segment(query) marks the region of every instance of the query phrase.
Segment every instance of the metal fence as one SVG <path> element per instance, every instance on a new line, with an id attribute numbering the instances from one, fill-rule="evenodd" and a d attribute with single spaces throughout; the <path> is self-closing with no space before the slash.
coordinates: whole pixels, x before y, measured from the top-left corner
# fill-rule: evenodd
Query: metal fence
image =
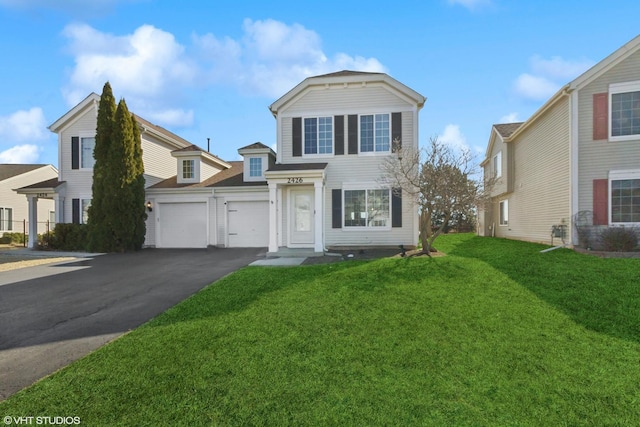
<path id="1" fill-rule="evenodd" d="M 29 221 L 25 220 L 20 221 L 6 220 L 2 220 L 0 223 L 0 242 L 7 244 L 10 243 L 25 246 L 27 246 L 29 235 Z M 55 223 L 50 221 L 38 222 L 37 230 L 40 244 L 45 246 L 50 239 L 48 238 L 39 238 L 44 236 L 49 237 L 55 227 Z"/>

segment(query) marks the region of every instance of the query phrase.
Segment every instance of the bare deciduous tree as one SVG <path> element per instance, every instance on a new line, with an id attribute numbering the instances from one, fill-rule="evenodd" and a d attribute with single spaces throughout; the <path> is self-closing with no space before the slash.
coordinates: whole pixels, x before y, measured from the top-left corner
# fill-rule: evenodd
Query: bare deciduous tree
<path id="1" fill-rule="evenodd" d="M 434 241 L 447 227 L 453 215 L 462 212 L 468 212 L 470 206 L 476 206 L 485 200 L 485 190 L 489 185 L 479 179 L 474 179 L 478 172 L 474 157 L 469 149 L 462 149 L 457 152 L 448 145 L 440 142 L 436 137 L 432 137 L 429 144 L 420 151 L 410 147 L 401 147 L 399 141 L 394 141 L 395 155 L 390 156 L 383 164 L 383 180 L 393 188 L 401 188 L 404 193 L 410 195 L 419 209 L 420 237 L 423 253 L 429 254 L 432 250 Z M 432 223 L 434 214 L 441 215 L 442 221 L 435 230 Z"/>

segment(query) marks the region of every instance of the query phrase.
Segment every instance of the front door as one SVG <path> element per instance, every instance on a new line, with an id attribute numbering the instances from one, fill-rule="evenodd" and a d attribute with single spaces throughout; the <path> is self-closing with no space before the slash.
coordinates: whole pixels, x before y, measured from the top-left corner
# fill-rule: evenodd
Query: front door
<path id="1" fill-rule="evenodd" d="M 298 246 L 313 246 L 314 242 L 314 188 L 309 189 L 294 189 L 290 190 L 290 222 L 290 244 Z"/>

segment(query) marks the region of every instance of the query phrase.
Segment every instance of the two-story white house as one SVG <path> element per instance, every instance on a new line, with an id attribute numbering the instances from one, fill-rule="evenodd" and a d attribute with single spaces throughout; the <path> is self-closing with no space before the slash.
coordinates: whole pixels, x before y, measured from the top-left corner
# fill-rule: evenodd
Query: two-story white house
<path id="1" fill-rule="evenodd" d="M 268 107 L 276 120 L 277 146 L 276 152 L 259 142 L 238 149 L 243 161 L 227 162 L 161 128 L 137 117 L 141 131 L 148 214 L 145 246 L 193 248 L 212 246 L 225 247 L 267 247 L 275 254 L 282 248 L 305 248 L 318 253 L 333 247 L 416 246 L 418 237 L 418 212 L 413 200 L 383 183 L 381 165 L 393 152 L 393 141 L 397 140 L 405 146 L 418 147 L 418 115 L 426 98 L 384 73 L 342 72 L 307 78 Z M 50 194 L 59 208 L 61 222 L 84 222 L 91 197 L 92 152 L 95 134 L 98 95 L 92 94 L 49 128 L 59 135 L 60 157 L 60 177 L 50 188 L 39 188 L 40 194 Z"/>
<path id="2" fill-rule="evenodd" d="M 566 243 L 577 245 L 579 241 L 576 225 L 592 226 L 595 232 L 604 227 L 615 226 L 640 227 L 640 36 L 638 36 L 575 79 L 565 85 L 525 122 L 496 125 L 492 127 L 485 158 L 483 162 L 485 176 L 497 178 L 497 183 L 492 190 L 493 204 L 480 214 L 479 234 L 549 243 L 554 229 L 555 242 L 560 243 L 563 236 Z"/>

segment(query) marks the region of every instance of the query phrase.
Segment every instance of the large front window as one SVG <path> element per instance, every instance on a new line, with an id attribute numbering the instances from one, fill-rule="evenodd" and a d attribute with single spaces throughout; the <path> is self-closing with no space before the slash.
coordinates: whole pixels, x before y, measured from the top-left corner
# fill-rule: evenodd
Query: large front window
<path id="1" fill-rule="evenodd" d="M 316 118 L 304 118 L 304 154 L 331 154 L 333 151 L 333 126 L 332 117 L 320 117 Z"/>
<path id="2" fill-rule="evenodd" d="M 390 149 L 390 114 L 376 114 L 372 115 L 360 115 L 360 152 L 388 152 Z"/>
<path id="3" fill-rule="evenodd" d="M 640 223 L 640 179 L 621 179 L 617 180 L 611 180 L 611 223 Z"/>
<path id="4" fill-rule="evenodd" d="M 81 161 L 81 168 L 93 168 L 95 161 L 93 154 L 95 145 L 95 137 L 84 137 L 80 139 Z"/>
<path id="5" fill-rule="evenodd" d="M 372 190 L 344 190 L 344 227 L 388 227 L 390 224 L 390 189 L 374 189 Z"/>

